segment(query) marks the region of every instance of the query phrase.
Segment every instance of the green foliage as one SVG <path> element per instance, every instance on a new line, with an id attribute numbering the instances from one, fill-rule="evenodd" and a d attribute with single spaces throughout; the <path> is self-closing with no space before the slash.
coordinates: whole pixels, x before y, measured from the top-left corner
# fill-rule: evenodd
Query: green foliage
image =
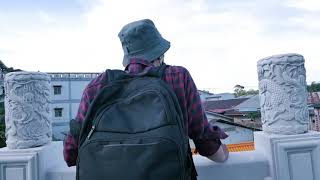
<path id="1" fill-rule="evenodd" d="M 320 90 L 320 83 L 312 82 L 311 85 L 307 85 L 307 88 L 308 92 L 319 92 Z"/>
<path id="2" fill-rule="evenodd" d="M 5 111 L 3 103 L 4 102 L 0 103 L 0 116 L 3 116 L 5 113 Z"/>
<path id="3" fill-rule="evenodd" d="M 234 88 L 234 93 L 235 97 L 237 97 L 249 95 L 255 95 L 259 94 L 259 91 L 258 90 L 248 89 L 250 90 L 245 90 L 245 87 L 240 85 L 236 85 Z"/>
<path id="4" fill-rule="evenodd" d="M 6 145 L 5 140 L 6 142 L 5 135 L 5 124 L 1 123 L 3 124 L 0 124 L 0 148 L 7 146 Z"/>
<path id="5" fill-rule="evenodd" d="M 259 90 L 248 89 L 250 90 L 246 91 L 247 95 L 255 95 L 259 94 Z"/>
<path id="6" fill-rule="evenodd" d="M 251 119 L 251 120 L 255 120 L 261 117 L 261 113 L 259 112 L 251 112 L 247 114 L 247 117 Z"/>
<path id="7" fill-rule="evenodd" d="M 5 112 L 4 107 L 4 103 L 2 103 L 4 102 L 0 103 L 0 149 L 1 147 L 5 147 L 6 145 L 5 140 L 6 142 L 5 135 L 5 126 L 4 122 L 1 122 L 4 118 Z"/>

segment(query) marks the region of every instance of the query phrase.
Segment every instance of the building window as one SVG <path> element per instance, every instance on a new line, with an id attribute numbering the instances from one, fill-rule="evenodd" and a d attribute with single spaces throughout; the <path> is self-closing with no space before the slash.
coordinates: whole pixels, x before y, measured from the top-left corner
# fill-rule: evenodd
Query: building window
<path id="1" fill-rule="evenodd" d="M 62 117 L 62 112 L 63 108 L 54 108 L 54 113 L 55 117 Z"/>
<path id="2" fill-rule="evenodd" d="M 54 95 L 60 95 L 61 94 L 61 90 L 62 86 L 58 85 L 57 86 L 53 86 L 54 90 Z"/>

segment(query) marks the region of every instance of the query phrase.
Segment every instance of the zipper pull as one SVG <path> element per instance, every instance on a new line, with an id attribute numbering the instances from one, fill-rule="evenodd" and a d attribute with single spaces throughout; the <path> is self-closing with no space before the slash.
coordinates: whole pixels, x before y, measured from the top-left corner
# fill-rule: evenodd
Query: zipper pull
<path id="1" fill-rule="evenodd" d="M 87 137 L 87 140 L 89 140 L 95 129 L 95 125 L 93 125 Z"/>

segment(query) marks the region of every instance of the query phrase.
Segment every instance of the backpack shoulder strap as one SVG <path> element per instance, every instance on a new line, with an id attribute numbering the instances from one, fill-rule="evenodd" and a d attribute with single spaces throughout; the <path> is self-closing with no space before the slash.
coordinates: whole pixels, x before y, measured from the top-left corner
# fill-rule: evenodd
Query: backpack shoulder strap
<path id="1" fill-rule="evenodd" d="M 106 70 L 107 78 L 107 82 L 110 82 L 121 79 L 128 78 L 130 75 L 125 72 L 126 71 L 118 70 L 114 70 L 108 69 Z"/>

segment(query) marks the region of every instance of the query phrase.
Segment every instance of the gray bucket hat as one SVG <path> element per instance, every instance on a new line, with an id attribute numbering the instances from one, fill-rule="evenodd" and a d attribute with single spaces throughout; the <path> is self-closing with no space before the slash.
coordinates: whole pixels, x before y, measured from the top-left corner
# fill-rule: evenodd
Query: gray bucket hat
<path id="1" fill-rule="evenodd" d="M 158 31 L 153 22 L 149 19 L 145 19 L 133 22 L 132 22 L 124 26 L 121 30 L 118 35 L 122 44 L 123 52 L 124 50 L 123 66 L 126 67 L 130 62 L 130 58 L 140 58 L 150 62 L 161 56 L 163 54 L 170 48 L 170 42 L 164 39 Z"/>

